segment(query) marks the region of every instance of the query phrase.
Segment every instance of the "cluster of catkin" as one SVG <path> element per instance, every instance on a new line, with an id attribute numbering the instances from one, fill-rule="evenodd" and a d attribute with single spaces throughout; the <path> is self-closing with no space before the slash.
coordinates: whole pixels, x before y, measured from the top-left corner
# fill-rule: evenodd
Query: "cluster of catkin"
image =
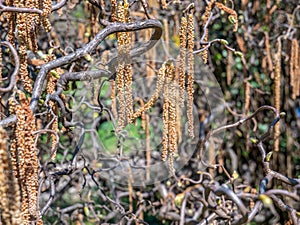
<path id="1" fill-rule="evenodd" d="M 37 151 L 35 143 L 35 137 L 33 133 L 36 129 L 36 120 L 30 108 L 30 100 L 26 98 L 25 94 L 18 90 L 19 99 L 18 103 L 13 97 L 9 100 L 10 113 L 17 116 L 17 120 L 14 126 L 14 136 L 10 146 L 12 169 L 13 173 L 18 181 L 21 193 L 21 204 L 22 224 L 30 224 L 34 221 L 37 221 L 37 225 L 42 223 L 37 206 L 38 184 L 38 160 Z"/>
<path id="2" fill-rule="evenodd" d="M 51 0 L 40 0 L 42 1 L 32 0 L 22 1 L 6 0 L 6 5 L 19 8 L 39 9 L 43 12 L 41 16 L 37 13 L 21 13 L 7 12 L 7 18 L 9 26 L 8 36 L 10 43 L 14 45 L 16 40 L 18 44 L 18 52 L 20 59 L 20 66 L 19 77 L 23 83 L 24 87 L 28 92 L 32 92 L 32 81 L 28 74 L 27 65 L 27 49 L 36 52 L 38 48 L 37 41 L 37 34 L 41 25 L 43 25 L 44 29 L 48 32 L 51 30 L 51 26 L 50 22 L 47 17 L 51 13 L 51 9 L 52 5 Z"/>
<path id="3" fill-rule="evenodd" d="M 178 106 L 182 109 L 184 105 L 185 93 L 185 85 L 186 87 L 185 81 L 187 77 L 187 108 L 188 128 L 188 132 L 190 137 L 194 138 L 194 132 L 193 107 L 193 103 L 194 97 L 193 99 L 194 89 L 193 87 L 194 83 L 194 56 L 193 52 L 194 46 L 194 22 L 193 15 L 190 13 L 187 18 L 182 16 L 181 20 L 181 24 L 179 32 L 180 44 L 180 49 L 179 72 L 179 100 Z M 187 66 L 187 76 L 185 70 L 186 66 Z M 187 60 L 187 65 L 186 64 Z"/>
<path id="4" fill-rule="evenodd" d="M 129 51 L 131 44 L 131 36 L 129 32 L 121 32 L 117 34 L 118 46 L 118 66 L 116 74 L 116 87 L 117 95 L 116 95 L 118 106 L 118 110 L 119 114 L 118 117 L 118 121 L 117 132 L 123 129 L 126 124 L 132 120 L 133 112 L 132 86 L 132 68 L 129 61 L 127 62 L 130 53 Z M 129 5 L 127 0 L 124 0 L 124 2 L 119 2 L 117 7 L 117 21 L 121 23 L 125 23 L 129 22 Z"/>
<path id="5" fill-rule="evenodd" d="M 208 28 L 209 19 L 211 15 L 211 12 L 214 7 L 216 7 L 225 12 L 229 14 L 228 18 L 229 22 L 233 24 L 235 26 L 234 27 L 233 31 L 236 32 L 238 28 L 238 19 L 236 11 L 226 6 L 222 3 L 220 2 L 216 2 L 215 0 L 211 0 L 206 7 L 205 12 L 203 18 L 203 26 L 205 27 L 204 32 L 205 33 L 202 42 L 205 43 L 205 44 L 200 47 L 205 47 L 207 42 L 208 42 L 209 29 Z M 202 58 L 205 64 L 208 60 L 208 49 L 207 49 L 202 52 Z"/>
<path id="6" fill-rule="evenodd" d="M 160 70 L 159 73 L 165 73 L 163 93 L 164 100 L 163 109 L 163 131 L 162 154 L 162 160 L 166 160 L 168 157 L 169 168 L 172 173 L 174 170 L 174 155 L 177 150 L 177 146 L 181 138 L 181 130 L 180 119 L 184 105 L 185 97 L 185 92 L 187 92 L 187 108 L 188 132 L 190 137 L 194 138 L 193 102 L 194 98 L 193 96 L 194 92 L 193 86 L 194 84 L 194 57 L 193 53 L 194 45 L 194 21 L 192 13 L 189 13 L 187 17 L 182 17 L 179 33 L 180 43 L 180 53 L 179 66 L 178 70 L 175 69 L 173 63 L 167 61 Z M 176 75 L 176 70 L 179 73 Z M 185 68 L 187 68 L 187 74 L 185 69 Z M 185 83 L 187 78 L 187 84 Z M 179 87 L 179 90 L 176 88 Z"/>

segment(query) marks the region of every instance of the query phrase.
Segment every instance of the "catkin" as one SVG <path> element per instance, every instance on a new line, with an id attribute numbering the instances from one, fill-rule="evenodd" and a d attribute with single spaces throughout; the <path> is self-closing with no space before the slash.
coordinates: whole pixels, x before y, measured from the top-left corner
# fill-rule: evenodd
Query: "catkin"
<path id="1" fill-rule="evenodd" d="M 244 85 L 245 89 L 245 113 L 247 115 L 249 114 L 250 104 L 250 93 L 251 87 L 249 82 L 247 80 Z"/>
<path id="2" fill-rule="evenodd" d="M 188 128 L 189 137 L 194 138 L 194 130 L 193 109 L 193 104 L 194 96 L 193 98 L 194 91 L 193 87 L 194 83 L 194 56 L 193 52 L 194 44 L 194 22 L 193 15 L 189 13 L 188 20 L 188 28 L 187 34 L 188 32 L 188 38 L 187 36 L 188 41 L 187 46 L 188 44 L 188 66 L 187 87 L 187 95 L 188 93 L 187 108 Z"/>
<path id="3" fill-rule="evenodd" d="M 281 64 L 281 57 L 282 53 L 281 44 L 281 40 L 279 39 L 278 43 L 278 47 L 277 52 L 275 56 L 275 62 L 274 87 L 274 97 L 275 95 L 274 102 L 275 107 L 280 113 L 280 82 Z M 279 151 L 279 140 L 280 130 L 279 123 L 277 123 L 274 128 L 274 151 Z"/>
<path id="4" fill-rule="evenodd" d="M 234 64 L 233 55 L 232 51 L 227 51 L 228 56 L 227 57 L 226 73 L 226 81 L 227 85 L 230 85 L 232 80 L 233 70 L 232 72 L 232 67 Z"/>
<path id="5" fill-rule="evenodd" d="M 232 9 L 219 2 L 215 2 L 216 7 L 220 8 L 219 9 L 224 11 L 232 16 L 232 22 L 234 23 L 234 27 L 233 31 L 236 32 L 238 28 L 238 20 L 237 13 Z"/>
<path id="6" fill-rule="evenodd" d="M 186 52 L 187 32 L 187 21 L 186 17 L 182 17 L 181 22 L 180 31 L 179 29 L 180 47 L 180 53 L 179 72 L 179 108 L 183 108 L 184 103 L 185 87 L 185 77 L 186 57 Z"/>
<path id="7" fill-rule="evenodd" d="M 206 27 L 204 31 L 205 33 L 203 40 L 203 42 L 207 42 L 208 40 L 208 36 L 209 30 L 207 25 L 211 12 L 213 6 L 215 1 L 213 0 L 212 1 L 211 0 L 207 6 L 206 5 L 205 12 L 203 18 L 203 27 L 207 26 Z M 205 64 L 207 63 L 208 59 L 208 49 L 207 49 L 203 51 L 202 56 L 201 56 Z M 200 46 L 203 47 L 205 47 L 205 45 Z"/>
<path id="8" fill-rule="evenodd" d="M 39 218 L 37 207 L 38 183 L 38 165 L 37 150 L 35 146 L 35 137 L 33 133 L 36 129 L 36 125 L 35 118 L 30 108 L 30 100 L 26 98 L 25 94 L 18 90 L 19 100 L 19 104 L 12 99 L 9 100 L 10 108 L 10 112 L 16 115 L 17 119 L 16 124 L 14 128 L 14 133 L 15 141 L 12 142 L 11 149 L 12 165 L 12 169 L 15 175 L 19 182 L 21 191 L 21 197 L 22 201 L 21 206 L 22 216 L 22 220 L 24 224 L 29 224 Z M 43 224 L 40 221 L 39 224 Z"/>
<path id="9" fill-rule="evenodd" d="M 177 151 L 177 131 L 176 126 L 177 122 L 176 117 L 176 83 L 174 79 L 175 77 L 175 72 L 174 65 L 172 64 L 166 68 L 166 73 L 169 80 L 169 88 L 168 92 L 169 102 L 169 110 L 168 108 L 169 114 L 168 126 L 169 144 L 169 156 L 173 157 L 175 152 Z"/>
<path id="10" fill-rule="evenodd" d="M 299 86 L 300 77 L 299 79 L 300 74 L 299 69 L 299 45 L 297 39 L 293 39 L 292 41 L 290 61 L 290 84 L 292 88 L 292 98 L 295 99 L 300 94 L 299 92 L 300 84 Z"/>
<path id="11" fill-rule="evenodd" d="M 0 46 L 0 85 L 1 87 L 2 79 L 2 49 Z M 1 100 L 1 96 L 0 98 Z"/>
<path id="12" fill-rule="evenodd" d="M 43 11 L 42 16 L 35 13 L 8 13 L 8 39 L 12 45 L 15 45 L 15 32 L 18 45 L 18 52 L 20 59 L 20 65 L 19 76 L 23 84 L 25 90 L 31 93 L 32 91 L 32 81 L 28 73 L 27 66 L 27 50 L 30 50 L 34 52 L 38 51 L 37 39 L 37 35 L 39 31 L 40 21 L 41 18 L 44 28 L 48 33 L 51 29 L 51 23 L 47 17 L 51 12 L 52 4 L 52 0 L 44 0 L 40 1 L 32 0 L 25 1 L 6 1 L 7 6 L 15 7 L 20 8 L 35 8 L 39 9 Z"/>
<path id="13" fill-rule="evenodd" d="M 163 104 L 163 130 L 162 147 L 162 160 L 164 161 L 167 159 L 169 146 L 169 103 L 169 86 L 170 80 L 168 75 L 165 69 L 164 73 L 166 73 L 166 78 L 164 87 L 163 98 L 164 99 Z M 168 63 L 166 66 L 167 67 Z"/>
<path id="14" fill-rule="evenodd" d="M 157 82 L 155 90 L 153 95 L 150 99 L 144 106 L 139 108 L 133 115 L 131 119 L 132 121 L 138 117 L 139 117 L 143 114 L 142 113 L 147 111 L 152 107 L 159 97 L 164 85 L 165 80 L 166 64 L 164 63 L 160 69 L 159 68 Z"/>
<path id="15" fill-rule="evenodd" d="M 269 36 L 268 32 L 265 32 L 265 48 L 267 60 L 268 67 L 268 71 L 271 72 L 273 71 L 273 65 L 271 55 L 270 47 Z"/>
<path id="16" fill-rule="evenodd" d="M 112 22 L 116 22 L 117 20 L 117 12 L 116 14 L 117 10 L 117 4 L 116 0 L 111 0 L 111 12 Z"/>
<path id="17" fill-rule="evenodd" d="M 21 215 L 20 210 L 20 201 L 21 203 L 19 188 L 18 184 L 15 177 L 12 172 L 11 163 L 9 158 L 7 142 L 8 138 L 6 131 L 0 126 L 0 197 L 1 199 L 0 204 L 1 214 L 0 212 L 1 220 L 6 224 L 20 224 Z"/>
<path id="18" fill-rule="evenodd" d="M 170 172 L 174 174 L 174 167 L 173 163 L 174 159 L 174 155 L 177 150 L 177 143 L 178 139 L 177 134 L 177 129 L 176 124 L 177 126 L 176 97 L 176 87 L 177 83 L 175 79 L 175 68 L 172 62 L 166 62 L 165 65 L 165 71 L 166 77 L 163 96 L 164 100 L 163 107 L 163 129 L 162 152 L 162 160 L 165 161 L 168 157 L 168 163 Z"/>
<path id="19" fill-rule="evenodd" d="M 132 87 L 132 69 L 130 64 L 125 62 L 129 55 L 129 51 L 131 43 L 130 33 L 122 32 L 117 35 L 118 43 L 119 61 L 119 65 L 117 71 L 117 76 L 116 80 L 117 86 L 117 99 L 119 106 L 119 111 L 117 132 L 121 130 L 125 126 L 126 122 L 132 122 L 133 110 Z M 129 22 L 129 8 L 128 10 L 129 5 L 127 1 L 125 0 L 123 5 L 120 1 L 118 7 L 117 21 L 121 23 Z"/>

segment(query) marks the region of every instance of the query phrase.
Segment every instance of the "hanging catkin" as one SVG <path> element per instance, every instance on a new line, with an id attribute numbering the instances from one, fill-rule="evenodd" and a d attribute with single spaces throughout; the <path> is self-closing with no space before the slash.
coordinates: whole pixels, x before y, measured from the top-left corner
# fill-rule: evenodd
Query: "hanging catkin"
<path id="1" fill-rule="evenodd" d="M 6 131 L 0 126 L 0 172 L 1 170 L 0 177 L 0 200 L 1 198 L 0 205 L 0 217 L 4 224 L 16 224 L 14 225 L 22 224 L 22 217 L 20 209 L 21 209 L 21 199 L 19 185 L 17 180 L 12 170 L 12 167 L 8 151 L 8 142 L 7 144 L 8 137 Z"/>
<path id="2" fill-rule="evenodd" d="M 172 174 L 174 171 L 174 155 L 177 150 L 177 128 L 176 126 L 177 122 L 176 115 L 177 117 L 176 108 L 176 88 L 175 73 L 175 69 L 173 64 L 170 64 L 170 65 L 166 67 L 166 76 L 168 77 L 169 81 L 169 88 L 168 92 L 169 102 L 169 110 L 168 108 L 169 114 L 168 126 L 169 144 L 169 169 Z"/>
<path id="3" fill-rule="evenodd" d="M 203 18 L 203 27 L 207 26 L 206 27 L 204 31 L 205 33 L 203 40 L 202 40 L 204 43 L 208 41 L 208 36 L 209 30 L 207 24 L 210 17 L 211 11 L 215 1 L 213 0 L 209 2 L 205 9 L 205 12 Z M 202 54 L 202 58 L 205 64 L 207 63 L 208 59 L 208 49 L 204 50 Z M 207 45 L 203 45 L 200 47 L 204 47 Z"/>
<path id="4" fill-rule="evenodd" d="M 282 52 L 281 45 L 281 41 L 279 38 L 278 43 L 278 45 L 277 52 L 275 56 L 275 62 L 274 81 L 274 97 L 275 95 L 274 102 L 275 107 L 280 113 L 280 82 L 281 64 L 281 58 Z M 280 132 L 279 128 L 279 123 L 277 123 L 274 128 L 274 151 L 279 151 L 279 138 Z"/>
<path id="5" fill-rule="evenodd" d="M 292 98 L 295 99 L 299 94 L 299 87 L 300 89 L 299 82 L 300 78 L 299 65 L 299 47 L 298 40 L 294 38 L 295 39 L 292 39 L 291 51 L 290 62 L 290 84 L 292 88 Z"/>
<path id="6" fill-rule="evenodd" d="M 35 13 L 20 13 L 8 12 L 8 18 L 9 27 L 8 34 L 8 39 L 13 46 L 17 40 L 18 44 L 18 52 L 20 59 L 20 65 L 19 76 L 21 80 L 26 91 L 31 92 L 32 90 L 32 81 L 28 73 L 27 66 L 27 50 L 30 50 L 36 52 L 38 47 L 37 42 L 37 36 L 39 29 L 41 21 L 42 20 L 43 27 L 48 33 L 51 29 L 51 25 L 49 20 L 47 17 L 51 12 L 52 4 L 51 0 L 43 0 L 41 1 L 30 0 L 26 1 L 6 1 L 7 6 L 22 8 L 35 8 L 39 9 L 43 11 L 42 16 Z M 17 34 L 15 37 L 15 33 Z"/>
<path id="7" fill-rule="evenodd" d="M 132 69 L 130 64 L 126 62 L 129 57 L 129 51 L 131 42 L 131 38 L 129 33 L 124 32 L 120 32 L 117 36 L 118 42 L 119 64 L 117 70 L 117 75 L 116 79 L 117 87 L 117 100 L 119 105 L 118 114 L 118 123 L 117 132 L 123 129 L 127 122 L 132 122 L 133 110 L 132 87 Z M 119 23 L 124 23 L 129 21 L 129 8 L 128 10 L 129 4 L 125 0 L 123 5 L 120 1 L 118 7 L 118 12 L 117 19 Z"/>
<path id="8" fill-rule="evenodd" d="M 187 32 L 187 21 L 186 17 L 182 17 L 181 20 L 181 24 L 179 32 L 180 44 L 180 53 L 179 72 L 179 108 L 183 108 L 184 104 L 185 94 L 185 78 L 186 58 L 186 52 Z"/>
<path id="9" fill-rule="evenodd" d="M 19 103 L 12 99 L 9 100 L 10 108 L 10 112 L 16 115 L 17 119 L 14 131 L 14 135 L 15 139 L 11 144 L 12 167 L 13 171 L 19 182 L 21 191 L 22 206 L 21 207 L 23 224 L 30 224 L 34 221 L 38 220 L 38 224 L 42 224 L 37 208 L 38 182 L 38 165 L 37 150 L 35 144 L 35 137 L 33 133 L 36 129 L 36 125 L 35 118 L 30 108 L 30 99 L 27 99 L 24 93 L 18 90 L 19 99 Z"/>
<path id="10" fill-rule="evenodd" d="M 164 161 L 168 158 L 169 169 L 172 174 L 174 171 L 174 167 L 173 163 L 174 159 L 174 155 L 177 150 L 177 135 L 176 122 L 177 124 L 176 117 L 176 87 L 175 72 L 175 68 L 172 62 L 169 61 L 165 63 L 165 76 L 166 76 L 163 96 L 164 100 L 163 107 L 163 129 L 162 152 L 162 160 Z"/>
<path id="11" fill-rule="evenodd" d="M 187 95 L 188 93 L 187 108 L 188 128 L 189 137 L 194 138 L 194 129 L 193 108 L 193 104 L 194 96 L 193 98 L 194 91 L 193 87 L 194 83 L 194 56 L 193 52 L 194 46 L 194 22 L 193 15 L 189 13 L 188 18 L 188 26 L 187 31 L 188 35 L 187 39 L 188 43 L 187 42 L 188 48 L 188 66 L 187 87 Z"/>

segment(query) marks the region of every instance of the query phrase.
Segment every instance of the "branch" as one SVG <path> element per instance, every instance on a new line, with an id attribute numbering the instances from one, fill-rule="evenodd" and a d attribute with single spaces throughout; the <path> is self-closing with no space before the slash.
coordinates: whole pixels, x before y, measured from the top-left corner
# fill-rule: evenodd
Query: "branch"
<path id="1" fill-rule="evenodd" d="M 35 82 L 32 95 L 31 106 L 32 111 L 35 112 L 37 108 L 38 101 L 41 95 L 44 83 L 48 72 L 53 69 L 57 68 L 75 61 L 86 56 L 87 54 L 91 54 L 96 47 L 108 36 L 111 34 L 121 32 L 129 32 L 141 30 L 146 29 L 154 28 L 155 30 L 151 37 L 150 41 L 143 46 L 132 50 L 130 54 L 132 58 L 133 57 L 142 54 L 152 48 L 160 38 L 162 34 L 162 25 L 158 20 L 150 19 L 152 20 L 140 21 L 132 23 L 115 23 L 108 26 L 99 32 L 92 41 L 89 42 L 86 46 L 79 49 L 75 52 L 60 58 L 52 61 L 42 66 Z M 111 66 L 112 67 L 117 59 L 112 61 Z M 116 69 L 115 67 L 111 69 Z"/>
<path id="2" fill-rule="evenodd" d="M 14 87 L 16 83 L 16 77 L 18 73 L 20 68 L 20 64 L 18 54 L 14 47 L 13 48 L 12 44 L 6 41 L 2 41 L 1 43 L 0 41 L 0 46 L 7 46 L 10 50 L 14 59 L 15 67 L 15 68 L 11 76 L 10 82 L 8 86 L 9 87 L 4 88 L 0 88 L 0 92 L 7 92 L 11 91 Z M 0 1 L 1 3 L 1 0 Z"/>

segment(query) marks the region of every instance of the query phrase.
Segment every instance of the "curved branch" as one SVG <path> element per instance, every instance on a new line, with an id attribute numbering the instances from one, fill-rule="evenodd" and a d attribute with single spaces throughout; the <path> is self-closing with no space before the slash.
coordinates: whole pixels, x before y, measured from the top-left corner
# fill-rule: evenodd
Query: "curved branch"
<path id="1" fill-rule="evenodd" d="M 0 16 L 1 14 L 1 13 L 6 12 L 24 13 L 34 13 L 42 15 L 43 13 L 43 11 L 39 9 L 35 8 L 29 8 L 17 7 L 7 6 L 3 5 L 3 1 L 1 0 L 0 1 Z"/>
<path id="2" fill-rule="evenodd" d="M 51 70 L 70 63 L 75 61 L 86 56 L 87 54 L 91 54 L 96 47 L 108 36 L 111 34 L 121 32 L 129 32 L 141 30 L 146 29 L 154 28 L 155 30 L 151 37 L 150 41 L 143 46 L 138 48 L 131 51 L 130 55 L 133 57 L 142 54 L 148 50 L 153 47 L 160 38 L 162 34 L 162 24 L 157 20 L 151 19 L 146 21 L 140 21 L 132 23 L 115 23 L 108 26 L 99 32 L 92 41 L 89 42 L 86 46 L 79 49 L 75 52 L 60 58 L 52 61 L 42 66 L 35 82 L 33 90 L 31 103 L 30 105 L 33 112 L 35 112 L 37 108 L 38 101 L 42 92 L 43 85 L 45 81 L 47 73 Z"/>
<path id="3" fill-rule="evenodd" d="M 10 82 L 8 86 L 9 87 L 1 88 L 0 87 L 0 92 L 8 92 L 12 90 L 16 83 L 16 77 L 19 71 L 20 67 L 20 63 L 17 51 L 15 49 L 10 42 L 5 41 L 1 41 L 3 42 L 0 42 L 0 46 L 5 46 L 9 48 L 11 52 L 14 59 L 15 64 L 15 68 L 11 76 Z"/>

